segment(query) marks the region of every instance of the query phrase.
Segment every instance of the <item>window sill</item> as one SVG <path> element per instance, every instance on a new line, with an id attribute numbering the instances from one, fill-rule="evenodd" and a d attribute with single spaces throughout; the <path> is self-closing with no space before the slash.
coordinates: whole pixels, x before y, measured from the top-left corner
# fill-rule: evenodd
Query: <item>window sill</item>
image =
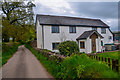
<path id="1" fill-rule="evenodd" d="M 82 49 L 86 49 L 84 48 L 79 48 Z"/>

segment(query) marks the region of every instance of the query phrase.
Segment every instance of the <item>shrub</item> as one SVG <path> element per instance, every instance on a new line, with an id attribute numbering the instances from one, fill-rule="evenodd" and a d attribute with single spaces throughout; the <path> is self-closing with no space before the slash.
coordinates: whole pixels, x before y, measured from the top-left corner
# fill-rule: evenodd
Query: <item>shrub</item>
<path id="1" fill-rule="evenodd" d="M 77 43 L 74 41 L 67 41 L 60 43 L 58 47 L 60 54 L 67 56 L 69 56 L 73 53 L 78 53 L 79 52 L 79 48 Z"/>

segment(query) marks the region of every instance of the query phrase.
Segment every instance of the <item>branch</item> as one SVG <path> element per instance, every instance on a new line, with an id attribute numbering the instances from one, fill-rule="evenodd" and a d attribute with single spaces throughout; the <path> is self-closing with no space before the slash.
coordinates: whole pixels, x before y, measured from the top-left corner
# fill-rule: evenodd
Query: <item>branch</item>
<path id="1" fill-rule="evenodd" d="M 27 17 L 22 17 L 24 18 L 18 18 L 11 21 L 10 24 L 11 24 L 19 20 L 25 19 Z"/>

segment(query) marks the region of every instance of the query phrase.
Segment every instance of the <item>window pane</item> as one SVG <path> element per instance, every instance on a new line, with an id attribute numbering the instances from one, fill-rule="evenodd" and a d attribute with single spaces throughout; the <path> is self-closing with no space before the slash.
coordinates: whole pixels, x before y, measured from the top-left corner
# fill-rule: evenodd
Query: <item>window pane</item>
<path id="1" fill-rule="evenodd" d="M 101 46 L 103 46 L 103 41 L 101 41 Z"/>
<path id="2" fill-rule="evenodd" d="M 101 33 L 106 33 L 106 28 L 101 28 Z"/>
<path id="3" fill-rule="evenodd" d="M 80 46 L 82 49 L 82 42 L 80 42 Z"/>
<path id="4" fill-rule="evenodd" d="M 69 32 L 72 33 L 72 27 L 69 27 Z"/>
<path id="5" fill-rule="evenodd" d="M 81 41 L 83 42 L 80 42 L 80 48 L 85 48 L 85 42 Z"/>
<path id="6" fill-rule="evenodd" d="M 112 38 L 112 36 L 109 36 L 109 40 L 113 39 Z"/>
<path id="7" fill-rule="evenodd" d="M 97 28 L 92 28 L 92 30 L 97 30 Z"/>
<path id="8" fill-rule="evenodd" d="M 85 48 L 85 45 L 83 41 L 83 48 Z"/>
<path id="9" fill-rule="evenodd" d="M 52 43 L 53 49 L 54 50 L 58 49 L 58 47 L 59 43 Z"/>
<path id="10" fill-rule="evenodd" d="M 59 27 L 57 25 L 56 27 L 56 33 L 60 32 L 59 31 Z"/>
<path id="11" fill-rule="evenodd" d="M 52 31 L 54 34 L 55 30 L 55 26 L 52 26 Z"/>
<path id="12" fill-rule="evenodd" d="M 76 30 L 76 27 L 73 27 L 73 31 L 75 34 Z"/>
<path id="13" fill-rule="evenodd" d="M 55 48 L 55 43 L 52 43 L 52 47 L 54 51 Z"/>

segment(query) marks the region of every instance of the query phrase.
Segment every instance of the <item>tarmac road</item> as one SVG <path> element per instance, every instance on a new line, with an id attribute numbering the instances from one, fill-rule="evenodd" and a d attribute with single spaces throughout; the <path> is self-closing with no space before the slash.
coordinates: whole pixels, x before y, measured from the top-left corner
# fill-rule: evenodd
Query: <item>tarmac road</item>
<path id="1" fill-rule="evenodd" d="M 37 59 L 31 52 L 31 50 L 30 52 L 27 48 L 26 49 L 24 45 L 20 46 L 19 45 L 18 51 L 14 54 L 12 58 L 10 59 L 9 60 L 2 68 L 2 78 L 53 78 L 46 70 L 42 65 Z"/>

